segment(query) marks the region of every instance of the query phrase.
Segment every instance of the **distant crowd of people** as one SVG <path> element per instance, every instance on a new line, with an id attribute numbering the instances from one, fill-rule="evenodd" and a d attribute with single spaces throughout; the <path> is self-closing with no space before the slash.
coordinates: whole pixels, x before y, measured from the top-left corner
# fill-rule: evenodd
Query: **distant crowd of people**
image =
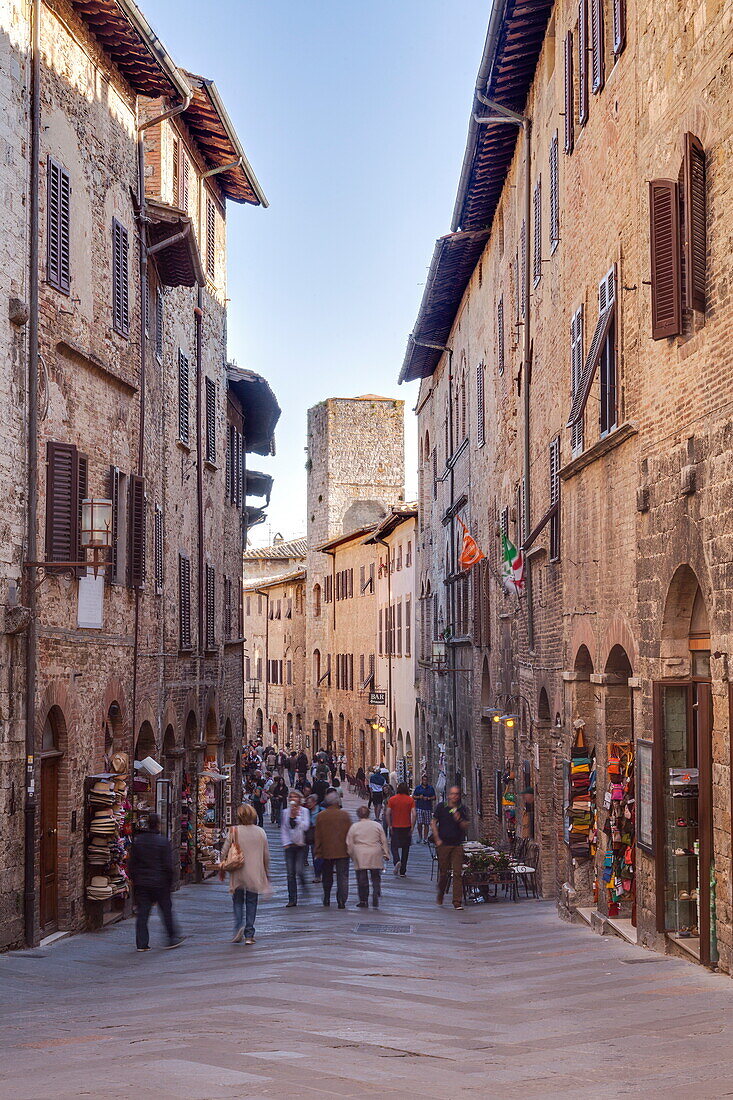
<path id="1" fill-rule="evenodd" d="M 233 943 L 254 944 L 256 915 L 260 896 L 271 894 L 270 850 L 263 820 L 269 807 L 270 823 L 279 829 L 286 870 L 288 898 L 286 908 L 296 907 L 308 894 L 307 866 L 313 867 L 312 883 L 321 885 L 323 907 L 330 907 L 334 886 L 337 909 L 344 910 L 348 901 L 350 866 L 354 866 L 359 908 L 379 907 L 383 866 L 392 859 L 394 876 L 405 878 L 415 828 L 418 844 L 434 843 L 438 861 L 437 904 L 442 905 L 451 875 L 453 908 L 462 910 L 463 846 L 470 820 L 458 787 L 450 787 L 443 802 L 424 772 L 413 791 L 381 762 L 367 775 L 361 767 L 348 782 L 367 802 L 358 807 L 356 822 L 342 807 L 347 776 L 345 755 L 317 751 L 311 761 L 304 751 L 280 751 L 251 741 L 245 754 L 243 772 L 243 802 L 221 851 L 220 878 L 228 877 L 234 915 Z M 158 821 L 150 814 L 148 834 L 140 834 L 133 843 L 132 876 L 137 895 L 142 888 L 144 906 L 138 908 L 138 950 L 148 950 L 147 923 L 152 904 L 159 903 L 172 947 L 182 941 L 174 921 L 170 901 L 173 860 L 169 842 L 158 834 Z"/>

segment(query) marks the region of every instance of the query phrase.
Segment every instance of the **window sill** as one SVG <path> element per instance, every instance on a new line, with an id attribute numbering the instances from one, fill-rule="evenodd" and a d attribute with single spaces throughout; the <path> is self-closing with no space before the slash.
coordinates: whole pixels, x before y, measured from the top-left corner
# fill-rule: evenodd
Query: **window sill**
<path id="1" fill-rule="evenodd" d="M 176 441 L 176 445 L 182 450 L 188 454 L 190 454 L 191 450 L 190 444 L 179 438 Z"/>
<path id="2" fill-rule="evenodd" d="M 217 471 L 218 467 L 215 463 L 208 459 L 204 459 L 204 467 L 212 471 Z"/>
<path id="3" fill-rule="evenodd" d="M 628 439 L 638 434 L 638 426 L 632 422 L 626 422 L 565 465 L 559 472 L 559 476 L 563 481 L 567 481 L 598 459 L 609 453 Z"/>
<path id="4" fill-rule="evenodd" d="M 223 643 L 225 647 L 231 647 L 238 646 L 243 644 L 245 640 L 242 636 L 238 638 L 228 639 Z"/>

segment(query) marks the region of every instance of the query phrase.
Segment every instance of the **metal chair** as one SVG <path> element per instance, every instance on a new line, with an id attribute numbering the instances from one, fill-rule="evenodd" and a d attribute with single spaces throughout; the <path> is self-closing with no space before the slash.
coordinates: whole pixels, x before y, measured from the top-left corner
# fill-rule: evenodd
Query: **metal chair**
<path id="1" fill-rule="evenodd" d="M 517 887 L 521 884 L 524 888 L 526 897 L 530 897 L 530 889 L 534 898 L 538 897 L 537 888 L 536 872 L 539 855 L 539 845 L 528 841 L 524 850 L 524 859 L 516 862 L 512 869 Z"/>

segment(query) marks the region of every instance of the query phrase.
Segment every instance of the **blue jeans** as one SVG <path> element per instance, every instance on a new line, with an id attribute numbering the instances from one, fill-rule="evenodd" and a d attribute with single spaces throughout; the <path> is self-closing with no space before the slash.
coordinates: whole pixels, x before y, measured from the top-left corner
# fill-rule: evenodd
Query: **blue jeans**
<path id="1" fill-rule="evenodd" d="M 284 849 L 287 876 L 288 896 L 288 903 L 297 905 L 298 897 L 298 879 L 300 882 L 302 894 L 307 897 L 308 892 L 304 872 L 305 846 L 291 845 Z"/>
<path id="2" fill-rule="evenodd" d="M 241 929 L 243 924 L 245 937 L 253 937 L 255 932 L 254 922 L 256 917 L 258 902 L 258 896 L 257 892 L 246 891 L 242 888 L 237 888 L 232 895 L 234 914 L 234 929 L 235 933 Z"/>

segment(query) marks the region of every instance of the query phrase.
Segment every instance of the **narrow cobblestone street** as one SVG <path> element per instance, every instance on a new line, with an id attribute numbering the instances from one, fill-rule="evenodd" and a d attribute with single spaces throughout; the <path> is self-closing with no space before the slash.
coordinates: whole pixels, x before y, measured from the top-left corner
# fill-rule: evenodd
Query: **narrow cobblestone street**
<path id="1" fill-rule="evenodd" d="M 558 921 L 553 903 L 526 900 L 476 905 L 458 913 L 435 905 L 427 849 L 414 845 L 406 880 L 387 875 L 381 910 L 356 911 L 353 882 L 347 911 L 323 910 L 317 885 L 304 905 L 288 911 L 280 841 L 268 824 L 275 869 L 275 895 L 261 907 L 254 947 L 230 944 L 230 898 L 217 881 L 182 889 L 176 896 L 176 912 L 188 938 L 179 951 L 162 952 L 162 928 L 154 918 L 151 954 L 135 953 L 133 923 L 128 920 L 99 934 L 75 936 L 48 948 L 0 956 L 2 999 L 0 1096 L 14 1100 L 84 1097 L 185 1097 L 195 1100 L 232 1097 L 335 1096 L 447 1097 L 455 1094 L 612 1097 L 629 1094 L 675 1097 L 717 1097 L 733 1093 L 733 985 L 729 978 Z"/>

